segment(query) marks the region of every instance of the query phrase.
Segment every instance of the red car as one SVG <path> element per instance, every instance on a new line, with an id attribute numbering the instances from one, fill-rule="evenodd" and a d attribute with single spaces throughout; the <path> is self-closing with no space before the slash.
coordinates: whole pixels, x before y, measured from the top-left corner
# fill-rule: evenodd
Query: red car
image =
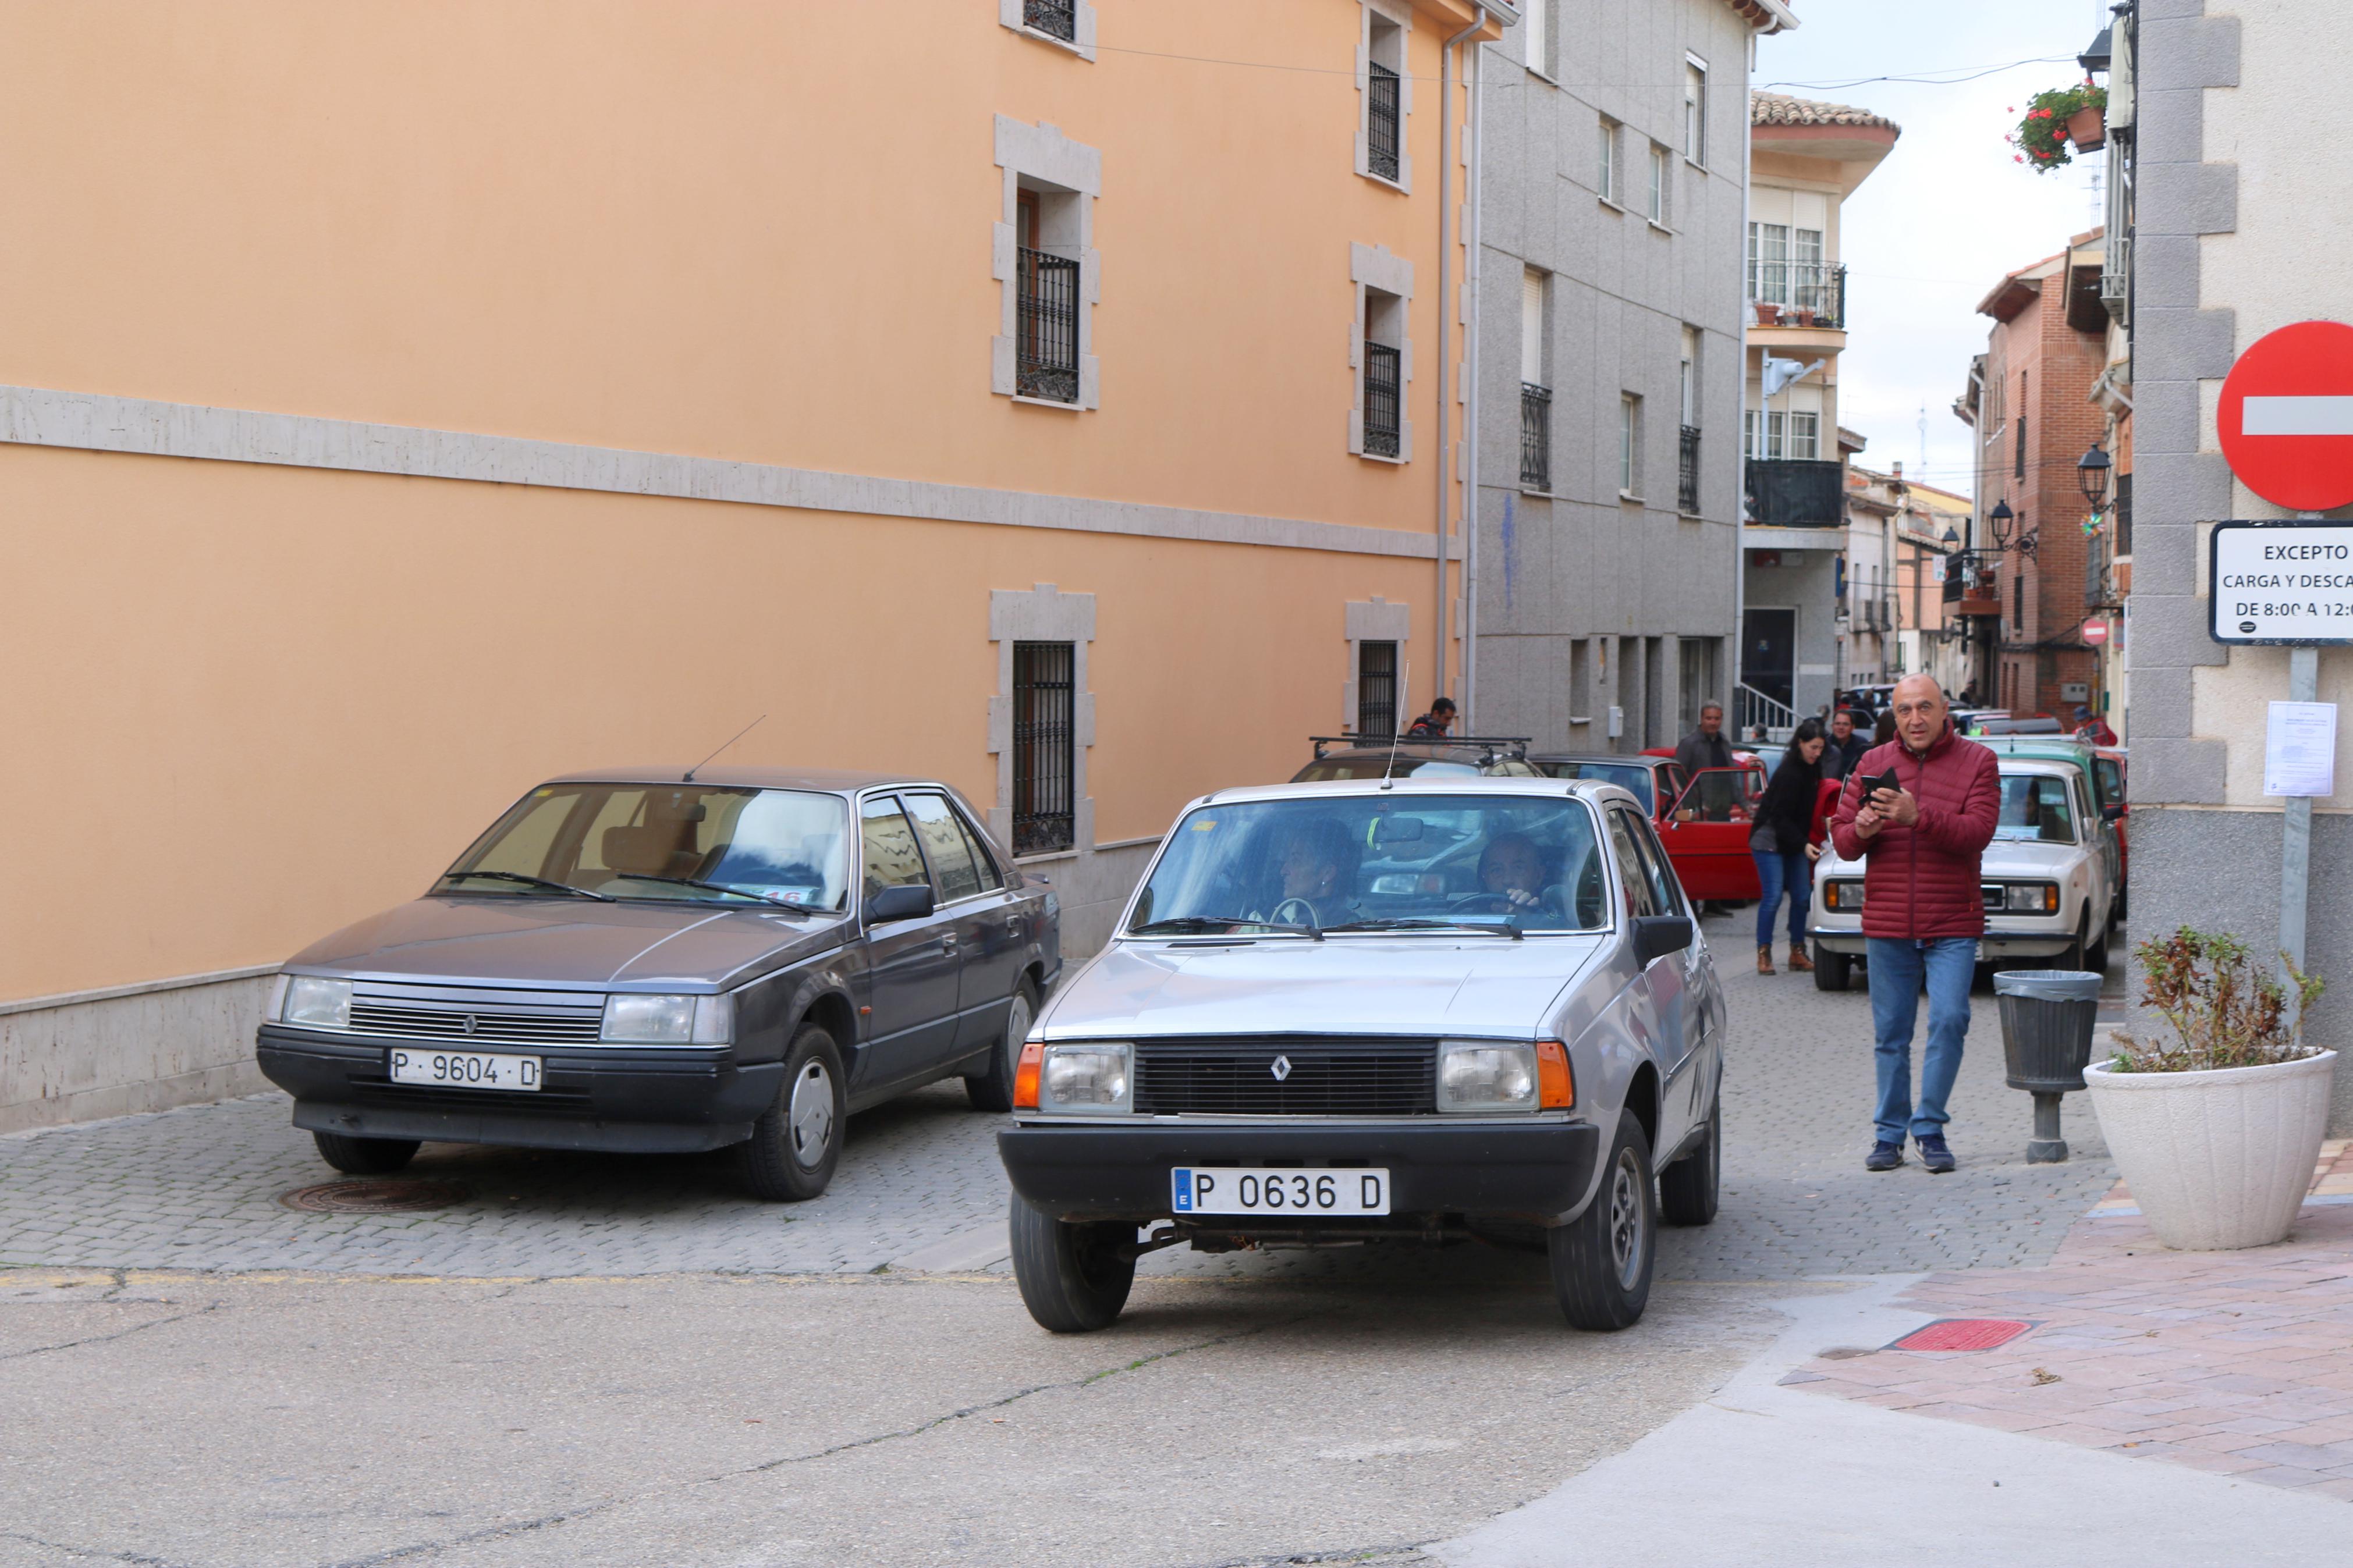
<path id="1" fill-rule="evenodd" d="M 1530 755 L 1526 760 L 1541 772 L 1560 778 L 1593 778 L 1622 785 L 1642 802 L 1690 900 L 1729 903 L 1757 900 L 1762 893 L 1748 844 L 1756 803 L 1764 792 L 1767 774 L 1753 753 L 1736 752 L 1736 765 L 1729 769 L 1708 769 L 1689 776 L 1669 752 L 1630 755 L 1611 753 Z"/>

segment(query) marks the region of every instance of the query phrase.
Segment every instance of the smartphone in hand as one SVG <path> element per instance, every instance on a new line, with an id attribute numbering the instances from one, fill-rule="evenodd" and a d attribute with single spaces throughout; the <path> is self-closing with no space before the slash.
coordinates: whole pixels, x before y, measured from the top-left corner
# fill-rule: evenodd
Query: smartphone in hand
<path id="1" fill-rule="evenodd" d="M 1876 778 L 1866 782 L 1865 799 L 1881 790 L 1900 792 L 1902 787 L 1896 770 L 1891 768 Z"/>

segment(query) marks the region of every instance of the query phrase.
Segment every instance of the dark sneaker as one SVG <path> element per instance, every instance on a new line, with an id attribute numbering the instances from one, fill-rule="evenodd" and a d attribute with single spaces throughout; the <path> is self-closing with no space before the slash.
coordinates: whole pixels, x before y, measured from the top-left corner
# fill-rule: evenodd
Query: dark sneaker
<path id="1" fill-rule="evenodd" d="M 1924 1167 L 1932 1173 L 1945 1173 L 1956 1170 L 1957 1163 L 1943 1137 L 1937 1134 L 1915 1139 Z"/>
<path id="2" fill-rule="evenodd" d="M 1874 1172 L 1893 1171 L 1904 1163 L 1901 1144 L 1879 1140 L 1865 1159 L 1865 1170 Z"/>

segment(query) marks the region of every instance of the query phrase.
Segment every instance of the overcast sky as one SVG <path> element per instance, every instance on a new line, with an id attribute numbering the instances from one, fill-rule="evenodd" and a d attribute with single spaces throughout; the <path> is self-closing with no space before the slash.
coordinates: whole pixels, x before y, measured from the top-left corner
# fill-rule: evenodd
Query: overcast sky
<path id="1" fill-rule="evenodd" d="M 1850 268 L 1851 331 L 1840 368 L 1840 422 L 1869 437 L 1862 463 L 1881 471 L 1900 458 L 1909 475 L 1968 494 L 1973 487 L 1968 431 L 1949 412 L 1992 322 L 1974 309 L 2004 273 L 2052 254 L 2101 220 L 2094 176 L 2105 174 L 2105 153 L 2078 158 L 2071 168 L 2039 175 L 2016 163 L 2004 137 L 2032 92 L 2081 79 L 2074 60 L 2105 21 L 2105 0 L 1979 0 L 1967 7 L 1907 0 L 1791 0 L 1802 26 L 1759 42 L 1757 88 L 1868 108 L 1902 126 L 1899 142 L 1843 207 L 1842 259 Z M 1954 86 L 1859 79 L 1884 76 L 1948 76 L 2049 56 L 2064 62 L 2017 65 Z M 1921 409 L 1926 408 L 1926 468 L 1921 471 Z"/>

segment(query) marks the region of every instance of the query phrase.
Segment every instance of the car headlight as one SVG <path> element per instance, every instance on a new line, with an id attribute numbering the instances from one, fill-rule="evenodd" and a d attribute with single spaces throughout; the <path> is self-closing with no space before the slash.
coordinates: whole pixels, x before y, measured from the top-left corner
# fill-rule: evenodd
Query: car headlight
<path id="1" fill-rule="evenodd" d="M 1042 1048 L 1037 1101 L 1039 1110 L 1096 1114 L 1124 1113 L 1133 1110 L 1132 1046 L 1125 1043 L 1049 1044 Z"/>
<path id="2" fill-rule="evenodd" d="M 2004 910 L 2009 912 L 2038 914 L 2054 914 L 2060 910 L 2060 888 L 2055 882 L 2029 882 L 2005 884 Z"/>
<path id="3" fill-rule="evenodd" d="M 634 994 L 621 994 L 607 996 L 599 1037 L 606 1042 L 676 1045 L 723 1045 L 732 1043 L 734 1030 L 734 998 L 731 995 Z"/>
<path id="4" fill-rule="evenodd" d="M 349 1028 L 353 985 L 349 981 L 312 976 L 293 976 L 287 982 L 281 1020 L 288 1024 L 309 1027 L 341 1030 Z"/>
<path id="5" fill-rule="evenodd" d="M 1536 1049 L 1533 1044 L 1479 1041 L 1441 1041 L 1438 1072 L 1438 1110 L 1442 1112 L 1473 1112 L 1504 1110 L 1535 1110 L 1538 1100 Z"/>
<path id="6" fill-rule="evenodd" d="M 1862 908 L 1864 900 L 1864 886 L 1861 880 L 1831 880 L 1825 885 L 1825 908 L 1831 911 L 1846 912 L 1859 911 Z"/>

